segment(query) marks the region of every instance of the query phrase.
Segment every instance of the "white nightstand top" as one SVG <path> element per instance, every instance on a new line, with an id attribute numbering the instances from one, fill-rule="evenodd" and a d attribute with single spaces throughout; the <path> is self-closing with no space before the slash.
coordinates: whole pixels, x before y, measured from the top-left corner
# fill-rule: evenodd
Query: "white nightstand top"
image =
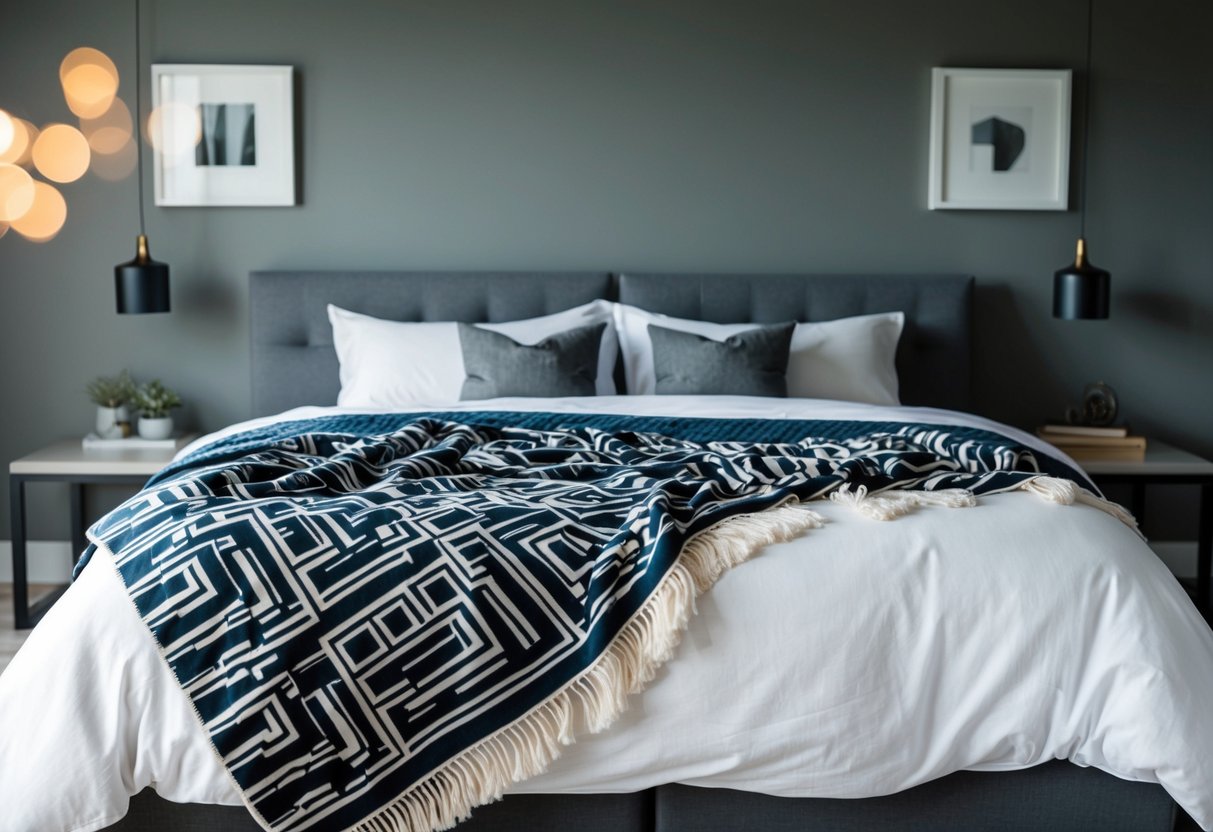
<path id="1" fill-rule="evenodd" d="M 122 448 L 85 451 L 79 438 L 61 440 L 11 462 L 9 468 L 10 474 L 37 475 L 151 476 L 167 465 L 179 449 L 197 436 L 191 433 L 178 439 L 175 449 Z"/>
<path id="2" fill-rule="evenodd" d="M 1077 463 L 1083 470 L 1090 475 L 1186 475 L 1213 476 L 1213 462 L 1155 439 L 1147 438 L 1145 459 L 1141 461 L 1103 460 L 1090 460 Z"/>

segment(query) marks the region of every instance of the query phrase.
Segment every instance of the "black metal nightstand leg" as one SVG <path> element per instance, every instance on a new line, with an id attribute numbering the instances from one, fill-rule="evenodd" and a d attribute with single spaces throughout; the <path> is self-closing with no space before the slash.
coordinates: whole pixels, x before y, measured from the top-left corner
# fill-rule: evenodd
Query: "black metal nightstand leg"
<path id="1" fill-rule="evenodd" d="M 10 476 L 10 501 L 11 551 L 13 572 L 14 623 L 16 629 L 28 629 L 31 625 L 29 618 L 29 605 L 26 554 L 25 504 L 25 480 L 18 476 Z"/>
<path id="2" fill-rule="evenodd" d="M 1139 527 L 1144 525 L 1145 499 L 1146 484 L 1139 480 L 1135 480 L 1131 486 L 1131 501 L 1130 510 L 1136 520 L 1137 520 Z"/>
<path id="3" fill-rule="evenodd" d="M 73 564 L 79 559 L 87 543 L 85 536 L 86 518 L 84 500 L 84 484 L 77 482 L 69 483 L 70 504 L 72 560 Z"/>
<path id="4" fill-rule="evenodd" d="M 1213 483 L 1206 482 L 1201 487 L 1200 513 L 1199 524 L 1197 554 L 1197 604 L 1202 613 L 1208 616 L 1210 612 L 1210 582 L 1213 569 Z"/>

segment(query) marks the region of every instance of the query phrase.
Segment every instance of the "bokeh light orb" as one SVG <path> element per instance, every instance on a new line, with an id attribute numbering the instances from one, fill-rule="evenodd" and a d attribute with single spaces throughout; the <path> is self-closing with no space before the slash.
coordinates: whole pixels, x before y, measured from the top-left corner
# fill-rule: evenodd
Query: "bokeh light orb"
<path id="1" fill-rule="evenodd" d="M 79 179 L 88 169 L 91 154 L 88 140 L 77 128 L 65 124 L 53 124 L 45 126 L 34 144 L 32 154 L 34 164 L 38 171 L 49 180 L 60 183 L 68 183 Z"/>
<path id="2" fill-rule="evenodd" d="M 119 75 L 114 63 L 103 51 L 90 47 L 78 47 L 67 54 L 60 64 L 59 75 L 61 83 L 65 81 L 66 77 L 74 70 L 83 65 L 93 65 L 104 69 L 112 78 L 116 85 Z"/>
<path id="3" fill-rule="evenodd" d="M 25 164 L 29 162 L 32 145 L 38 134 L 37 128 L 26 120 L 9 116 L 9 120 L 13 129 L 13 136 L 7 149 L 0 152 L 0 164 Z"/>
<path id="4" fill-rule="evenodd" d="M 133 123 L 129 109 L 121 98 L 115 98 L 107 111 L 97 118 L 80 120 L 80 128 L 94 153 L 111 154 L 118 153 L 130 139 L 133 131 Z"/>
<path id="5" fill-rule="evenodd" d="M 7 153 L 12 146 L 15 138 L 16 131 L 16 127 L 11 116 L 6 112 L 0 109 L 0 155 Z"/>
<path id="6" fill-rule="evenodd" d="M 90 147 L 96 154 L 105 155 L 117 153 L 132 139 L 130 132 L 117 127 L 103 127 L 91 134 L 88 139 Z"/>
<path id="7" fill-rule="evenodd" d="M 148 119 L 147 126 L 148 141 L 162 154 L 164 164 L 170 165 L 181 159 L 193 159 L 194 149 L 201 137 L 201 122 L 198 110 L 194 107 L 179 102 L 167 102 L 153 110 Z"/>
<path id="8" fill-rule="evenodd" d="M 106 112 L 112 104 L 119 86 L 119 75 L 113 61 L 101 51 L 90 47 L 80 47 L 69 53 L 60 64 L 60 79 L 66 102 L 73 113 L 82 118 L 96 118 Z"/>
<path id="9" fill-rule="evenodd" d="M 35 194 L 34 180 L 23 168 L 10 164 L 0 164 L 0 221 L 9 222 L 19 219 L 28 213 L 33 205 Z"/>
<path id="10" fill-rule="evenodd" d="M 12 228 L 29 240 L 35 242 L 46 242 L 56 236 L 62 228 L 66 220 L 67 212 L 66 202 L 57 189 L 46 183 L 34 181 L 35 194 L 32 207 L 25 215 L 11 223 Z"/>

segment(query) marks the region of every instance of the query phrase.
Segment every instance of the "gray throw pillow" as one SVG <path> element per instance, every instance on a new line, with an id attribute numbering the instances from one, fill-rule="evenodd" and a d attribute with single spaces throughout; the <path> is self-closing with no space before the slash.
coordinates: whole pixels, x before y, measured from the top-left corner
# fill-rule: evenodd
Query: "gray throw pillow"
<path id="1" fill-rule="evenodd" d="M 694 394 L 787 397 L 786 374 L 795 322 L 788 322 L 747 330 L 719 342 L 697 334 L 648 325 L 653 351 L 657 394 Z"/>
<path id="2" fill-rule="evenodd" d="M 505 335 L 460 322 L 458 329 L 466 375 L 460 395 L 461 401 L 511 396 L 536 397 L 589 396 L 595 395 L 601 341 L 606 324 L 600 323 L 572 329 L 552 336 L 534 345 L 523 345 Z"/>

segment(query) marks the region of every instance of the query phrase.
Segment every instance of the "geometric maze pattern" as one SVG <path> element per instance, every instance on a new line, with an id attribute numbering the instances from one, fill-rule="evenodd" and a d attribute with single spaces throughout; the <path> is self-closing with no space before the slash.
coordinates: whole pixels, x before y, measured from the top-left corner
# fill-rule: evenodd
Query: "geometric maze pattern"
<path id="1" fill-rule="evenodd" d="M 370 817 L 457 754 L 520 718 L 589 667 L 653 592 L 689 537 L 729 516 L 762 510 L 790 499 L 815 500 L 845 483 L 881 489 L 966 487 L 978 492 L 1009 489 L 1037 472 L 1035 459 L 1022 447 L 953 429 L 910 426 L 891 432 L 769 443 L 691 440 L 634 431 L 605 431 L 586 423 L 545 430 L 459 423 L 412 415 L 386 433 L 367 433 L 383 424 L 368 417 L 363 430 L 325 431 L 323 421 L 295 426 L 292 434 L 224 439 L 155 481 L 89 530 L 112 551 L 129 592 L 246 799 L 274 830 L 342 829 Z"/>

